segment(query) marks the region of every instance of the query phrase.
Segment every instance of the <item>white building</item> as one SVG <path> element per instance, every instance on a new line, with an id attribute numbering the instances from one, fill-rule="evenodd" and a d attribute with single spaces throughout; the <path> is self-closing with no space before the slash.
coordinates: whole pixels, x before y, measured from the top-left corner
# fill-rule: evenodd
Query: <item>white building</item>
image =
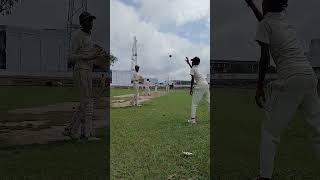
<path id="1" fill-rule="evenodd" d="M 112 77 L 111 86 L 131 86 L 132 71 L 115 70 L 110 71 L 112 72 L 111 77 Z"/>
<path id="2" fill-rule="evenodd" d="M 0 70 L 2 74 L 21 74 L 26 75 L 43 74 L 47 75 L 52 74 L 66 73 L 68 69 L 67 70 L 66 45 L 66 30 L 50 29 L 34 29 L 19 27 L 12 26 L 0 25 Z"/>

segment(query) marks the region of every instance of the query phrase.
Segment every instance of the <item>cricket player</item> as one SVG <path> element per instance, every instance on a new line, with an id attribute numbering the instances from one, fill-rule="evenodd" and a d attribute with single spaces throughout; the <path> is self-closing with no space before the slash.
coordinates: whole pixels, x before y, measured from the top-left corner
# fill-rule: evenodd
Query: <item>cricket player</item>
<path id="1" fill-rule="evenodd" d="M 306 120 L 313 128 L 313 140 L 316 149 L 319 153 L 320 147 L 320 104 L 317 92 L 317 86 L 318 80 L 297 39 L 295 30 L 288 22 L 285 12 L 287 5 L 287 0 L 263 0 L 262 4 L 263 14 L 259 12 L 251 0 L 245 0 L 252 9 L 260 22 L 259 23 L 255 39 L 261 47 L 261 56 L 259 66 L 259 78 L 257 84 L 256 97 L 256 104 L 265 110 L 265 118 L 262 124 L 261 135 L 260 158 L 260 175 L 256 180 L 267 180 L 272 178 L 274 166 L 274 160 L 278 145 L 280 141 L 280 135 L 293 118 L 297 109 L 301 108 L 306 118 Z M 270 60 L 270 53 L 273 58 L 277 69 L 278 80 L 274 81 L 267 85 L 266 92 L 264 90 L 264 81 L 267 67 Z"/>
<path id="2" fill-rule="evenodd" d="M 188 122 L 193 124 L 196 123 L 196 110 L 199 103 L 203 97 L 204 95 L 205 97 L 205 99 L 208 104 L 209 110 L 210 112 L 210 94 L 209 87 L 208 83 L 205 78 L 200 72 L 199 67 L 200 62 L 200 58 L 196 57 L 195 56 L 192 60 L 191 58 L 192 66 L 192 67 L 190 71 L 191 78 L 190 95 L 192 96 L 191 115 L 191 119 L 188 120 Z M 194 88 L 194 84 L 196 81 L 196 85 Z"/>
<path id="3" fill-rule="evenodd" d="M 80 104 L 73 116 L 72 121 L 68 127 L 64 130 L 63 134 L 72 138 L 73 139 L 80 139 L 89 140 L 93 135 L 93 110 L 92 87 L 92 75 L 93 61 L 98 57 L 99 53 L 94 47 L 94 45 L 91 39 L 91 32 L 93 25 L 93 21 L 96 17 L 87 12 L 83 12 L 79 17 L 81 28 L 75 32 L 72 38 L 71 47 L 71 51 L 69 55 L 69 60 L 75 63 L 74 68 L 74 79 L 78 89 L 80 92 Z"/>
<path id="4" fill-rule="evenodd" d="M 166 92 L 169 92 L 169 80 L 166 84 Z"/>
<path id="5" fill-rule="evenodd" d="M 158 86 L 158 83 L 155 83 L 155 92 L 159 91 L 157 90 Z"/>
<path id="6" fill-rule="evenodd" d="M 145 83 L 145 95 L 151 96 L 149 95 L 151 95 L 150 88 L 150 82 L 148 78 L 147 81 Z"/>
<path id="7" fill-rule="evenodd" d="M 133 97 L 133 99 L 132 99 L 130 104 L 133 106 L 139 106 L 139 83 L 143 78 L 139 73 L 139 66 L 136 65 L 135 68 L 135 72 L 133 74 L 132 79 L 133 87 L 135 91 L 135 95 Z"/>

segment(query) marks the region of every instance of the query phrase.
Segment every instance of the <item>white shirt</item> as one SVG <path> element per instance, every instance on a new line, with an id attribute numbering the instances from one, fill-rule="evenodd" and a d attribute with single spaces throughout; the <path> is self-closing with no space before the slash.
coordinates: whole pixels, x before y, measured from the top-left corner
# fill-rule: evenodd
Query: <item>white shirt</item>
<path id="1" fill-rule="evenodd" d="M 70 60 L 75 62 L 75 69 L 82 69 L 91 70 L 93 67 L 93 61 L 95 58 L 94 54 L 96 53 L 96 49 L 94 47 L 94 43 L 92 42 L 91 35 L 82 31 L 83 30 L 79 29 L 73 34 L 71 44 L 71 51 L 69 57 Z"/>
<path id="2" fill-rule="evenodd" d="M 295 29 L 287 22 L 284 11 L 279 13 L 267 13 L 264 18 L 259 24 L 257 30 L 255 40 L 268 44 L 269 44 L 270 50 L 271 55 L 276 65 L 277 71 L 280 78 L 286 78 L 292 75 L 297 74 L 314 74 L 312 67 L 309 62 L 297 38 Z"/>
<path id="3" fill-rule="evenodd" d="M 200 73 L 200 71 L 198 65 L 193 65 L 190 71 L 190 75 L 194 76 L 195 82 L 198 84 L 208 84 L 205 78 L 204 79 L 204 75 Z"/>
<path id="4" fill-rule="evenodd" d="M 151 87 L 150 86 L 150 82 L 148 81 L 146 81 L 145 86 L 147 88 Z"/>
<path id="5" fill-rule="evenodd" d="M 139 83 L 139 80 L 143 78 L 142 77 L 138 72 L 134 71 L 132 78 L 133 83 Z"/>

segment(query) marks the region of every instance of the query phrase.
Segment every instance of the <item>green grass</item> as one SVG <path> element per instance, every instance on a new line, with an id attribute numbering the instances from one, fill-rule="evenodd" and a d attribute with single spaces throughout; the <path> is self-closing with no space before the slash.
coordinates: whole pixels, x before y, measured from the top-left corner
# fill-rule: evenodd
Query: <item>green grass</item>
<path id="1" fill-rule="evenodd" d="M 108 148 L 105 128 L 97 131 L 97 137 L 103 138 L 101 141 L 84 143 L 71 141 L 67 141 L 52 143 L 45 145 L 7 146 L 0 138 L 0 179 L 11 179 L 50 180 L 89 180 L 93 179 L 102 180 L 106 179 L 108 163 L 107 154 Z M 37 130 L 66 122 L 71 118 L 72 113 L 59 113 L 53 112 L 40 115 L 27 114 L 23 115 L 10 114 L 6 111 L 20 108 L 24 108 L 58 103 L 63 102 L 78 101 L 78 94 L 73 88 L 47 87 L 2 87 L 0 89 L 0 108 L 1 118 L 0 122 L 17 122 L 35 120 L 50 120 L 38 128 L 30 127 L 29 125 L 23 126 L 18 125 L 10 127 L 0 126 L 0 134 L 2 130 L 25 129 Z"/>
<path id="2" fill-rule="evenodd" d="M 197 125 L 191 126 L 186 123 L 186 120 L 190 115 L 191 98 L 187 90 L 177 90 L 164 96 L 145 103 L 142 107 L 120 108 L 111 108 L 111 179 L 166 179 L 171 176 L 174 179 L 186 179 L 190 178 L 197 179 L 208 179 L 209 175 L 209 114 L 205 103 L 201 102 L 198 111 L 198 116 L 200 120 Z M 182 151 L 186 151 L 194 153 L 194 157 L 182 157 Z"/>
<path id="3" fill-rule="evenodd" d="M 263 113 L 260 109 L 256 107 L 254 100 L 254 90 L 236 89 L 215 89 L 211 92 L 214 97 L 214 107 L 212 123 L 214 129 L 211 131 L 214 147 L 214 174 L 217 179 L 249 179 L 259 175 L 259 156 L 260 128 L 263 117 Z M 309 128 L 304 121 L 300 113 L 298 113 L 290 126 L 283 134 L 275 162 L 275 166 L 274 179 L 279 180 L 293 179 L 297 180 L 312 179 L 319 179 L 320 175 L 319 161 L 317 160 L 308 137 Z"/>
<path id="4" fill-rule="evenodd" d="M 128 94 L 133 94 L 134 92 L 133 88 L 126 88 L 128 89 L 122 88 L 111 88 L 110 93 L 110 97 L 114 96 L 118 96 Z"/>

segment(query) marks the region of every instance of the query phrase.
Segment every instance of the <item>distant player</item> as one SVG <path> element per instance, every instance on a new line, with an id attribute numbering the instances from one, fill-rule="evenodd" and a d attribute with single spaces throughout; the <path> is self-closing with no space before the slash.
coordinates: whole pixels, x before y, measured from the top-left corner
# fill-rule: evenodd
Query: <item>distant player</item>
<path id="1" fill-rule="evenodd" d="M 170 86 L 169 87 L 169 82 L 170 81 L 166 82 L 166 92 L 169 92 Z"/>
<path id="2" fill-rule="evenodd" d="M 150 96 L 151 95 L 150 88 L 150 84 L 151 86 L 149 79 L 147 79 L 145 83 L 145 84 L 144 88 L 145 86 L 145 90 L 144 94 Z"/>
<path id="3" fill-rule="evenodd" d="M 198 66 L 200 63 L 200 58 L 196 57 L 195 56 L 192 60 L 191 58 L 192 64 L 192 66 L 190 72 L 191 78 L 190 95 L 192 95 L 191 115 L 191 119 L 188 120 L 189 123 L 196 123 L 196 110 L 199 103 L 201 99 L 205 96 L 205 100 L 207 101 L 209 109 L 210 111 L 210 95 L 209 86 L 206 80 L 202 74 L 200 73 L 199 66 Z M 194 82 L 196 82 L 196 86 L 194 88 Z"/>
<path id="4" fill-rule="evenodd" d="M 139 83 L 143 78 L 139 73 L 139 66 L 136 65 L 135 68 L 135 70 L 133 74 L 132 79 L 133 86 L 135 93 L 132 99 L 130 104 L 133 106 L 139 106 Z"/>
<path id="5" fill-rule="evenodd" d="M 257 18 L 260 22 L 258 26 L 255 40 L 257 41 L 261 48 L 261 56 L 259 66 L 259 78 L 257 83 L 256 98 L 257 105 L 265 110 L 265 118 L 262 124 L 260 154 L 260 175 L 256 180 L 267 180 L 272 178 L 274 166 L 274 160 L 277 150 L 277 146 L 280 142 L 280 136 L 282 132 L 288 125 L 293 118 L 299 106 L 303 111 L 307 122 L 313 127 L 314 133 L 313 138 L 316 149 L 320 151 L 320 104 L 317 92 L 317 78 L 307 58 L 304 53 L 303 49 L 298 42 L 294 28 L 289 24 L 284 11 L 287 6 L 287 0 L 263 0 L 262 4 L 263 16 L 259 11 L 251 0 L 245 0 L 253 10 Z M 273 58 L 277 69 L 278 80 L 270 83 L 267 87 L 266 95 L 265 97 L 264 84 L 266 70 L 270 60 L 270 53 Z"/>
<path id="6" fill-rule="evenodd" d="M 80 93 L 80 104 L 77 110 L 74 114 L 72 120 L 71 124 L 64 130 L 63 134 L 70 137 L 74 139 L 82 139 L 86 140 L 97 139 L 93 137 L 93 109 L 92 86 L 92 75 L 93 63 L 99 55 L 98 50 L 94 48 L 94 45 L 91 38 L 91 32 L 93 25 L 93 21 L 96 17 L 87 12 L 83 12 L 79 17 L 81 28 L 75 32 L 72 38 L 71 47 L 71 51 L 69 57 L 70 61 L 74 63 L 74 75 L 75 83 Z"/>
<path id="7" fill-rule="evenodd" d="M 154 87 L 155 85 L 155 92 L 159 91 L 158 90 L 158 83 L 155 83 Z"/>

